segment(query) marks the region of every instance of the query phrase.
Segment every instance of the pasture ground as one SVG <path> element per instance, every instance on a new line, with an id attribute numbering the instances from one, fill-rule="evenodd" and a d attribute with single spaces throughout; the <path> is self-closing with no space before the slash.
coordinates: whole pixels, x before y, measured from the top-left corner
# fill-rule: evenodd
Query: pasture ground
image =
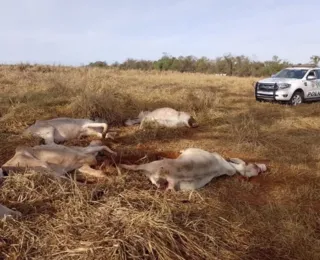
<path id="1" fill-rule="evenodd" d="M 195 147 L 218 152 L 226 157 L 237 157 L 249 161 L 265 162 L 269 168 L 268 173 L 248 181 L 238 177 L 219 177 L 203 188 L 193 192 L 164 192 L 155 188 L 144 175 L 109 167 L 105 168 L 106 178 L 102 180 L 91 179 L 88 183 L 60 182 L 30 171 L 20 174 L 11 174 L 3 183 L 0 194 L 0 203 L 23 212 L 21 221 L 10 219 L 0 222 L 0 258 L 9 259 L 231 259 L 320 259 L 320 173 L 320 103 L 306 104 L 296 107 L 265 103 L 256 103 L 253 94 L 253 78 L 220 77 L 211 75 L 108 70 L 102 69 L 35 66 L 1 66 L 0 71 L 0 165 L 13 156 L 17 144 L 37 144 L 38 140 L 22 138 L 19 133 L 37 119 L 61 116 L 80 117 L 101 117 L 109 120 L 110 130 L 119 132 L 115 141 L 105 140 L 108 145 L 120 154 L 115 160 L 133 162 L 147 155 L 144 161 L 156 159 L 160 156 L 174 156 L 181 149 Z M 153 109 L 165 106 L 190 112 L 200 124 L 200 128 L 171 130 L 159 129 L 139 130 L 137 126 L 127 127 L 122 126 L 124 119 L 136 116 L 142 109 Z M 83 146 L 89 143 L 89 138 L 73 142 Z"/>

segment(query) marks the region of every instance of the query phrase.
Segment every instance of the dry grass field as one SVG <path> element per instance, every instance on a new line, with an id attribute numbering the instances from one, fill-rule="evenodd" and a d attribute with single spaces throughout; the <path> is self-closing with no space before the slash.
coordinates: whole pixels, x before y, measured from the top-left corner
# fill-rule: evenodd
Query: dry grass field
<path id="1" fill-rule="evenodd" d="M 252 85 L 255 78 L 220 77 L 212 75 L 109 70 L 93 68 L 2 66 L 0 70 L 0 166 L 10 158 L 18 144 L 38 145 L 39 140 L 22 138 L 19 133 L 36 120 L 60 116 L 83 117 L 101 117 L 107 119 L 111 129 L 118 133 L 116 139 L 103 141 L 119 153 L 118 161 L 134 162 L 147 155 L 144 161 L 157 159 L 161 156 L 174 156 L 180 149 L 195 147 L 217 152 L 226 157 L 238 157 L 245 160 L 267 163 L 268 169 L 266 174 L 247 180 L 237 177 L 221 177 L 214 179 L 204 188 L 191 192 L 167 192 L 155 188 L 144 175 L 109 167 L 105 169 L 106 178 L 99 180 L 91 179 L 86 182 L 60 182 L 31 171 L 19 174 L 9 174 L 0 189 L 0 203 L 24 213 L 20 220 L 9 219 L 0 222 L 0 258 L 7 259 L 180 259 L 320 259 L 320 103 L 304 104 L 298 107 L 255 102 Z M 123 120 L 136 116 L 143 109 L 153 109 L 165 106 L 190 112 L 200 124 L 200 128 L 171 130 L 159 129 L 138 130 L 138 126 L 124 127 Z M 86 146 L 90 139 L 83 139 L 73 143 Z"/>

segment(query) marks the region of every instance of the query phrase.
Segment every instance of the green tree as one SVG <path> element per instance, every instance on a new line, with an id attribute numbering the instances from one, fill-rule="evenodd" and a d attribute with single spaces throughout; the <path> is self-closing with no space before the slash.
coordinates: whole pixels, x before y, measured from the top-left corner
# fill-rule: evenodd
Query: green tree
<path id="1" fill-rule="evenodd" d="M 90 62 L 88 66 L 93 67 L 108 67 L 108 66 L 107 62 L 103 61 L 97 61 L 92 63 L 91 64 Z"/>
<path id="2" fill-rule="evenodd" d="M 164 52 L 161 58 L 155 61 L 147 60 L 138 60 L 130 58 L 121 63 L 116 62 L 110 65 L 103 61 L 97 61 L 89 64 L 88 66 L 106 67 L 112 67 L 121 69 L 154 70 L 167 71 L 167 70 L 183 72 L 218 73 L 243 77 L 248 76 L 262 77 L 263 76 L 269 76 L 292 64 L 279 58 L 276 54 L 270 60 L 264 61 L 255 61 L 244 55 L 236 56 L 231 55 L 230 53 L 223 56 L 212 59 L 205 57 L 198 58 L 191 55 L 185 56 L 174 57 Z M 320 56 L 315 55 L 310 58 L 314 64 L 318 64 L 320 61 Z"/>
<path id="3" fill-rule="evenodd" d="M 196 61 L 195 66 L 195 70 L 196 72 L 207 73 L 209 69 L 210 65 L 210 60 L 205 57 L 202 57 Z"/>
<path id="4" fill-rule="evenodd" d="M 316 55 L 314 55 L 310 57 L 311 62 L 317 66 L 318 66 L 318 65 L 320 61 L 320 56 Z"/>
<path id="5" fill-rule="evenodd" d="M 171 68 L 171 66 L 173 62 L 173 57 L 167 54 L 168 53 L 163 53 L 163 54 L 162 58 L 155 62 L 154 64 L 154 68 L 160 70 L 160 71 L 164 70 L 167 71 L 165 70 L 170 70 Z"/>

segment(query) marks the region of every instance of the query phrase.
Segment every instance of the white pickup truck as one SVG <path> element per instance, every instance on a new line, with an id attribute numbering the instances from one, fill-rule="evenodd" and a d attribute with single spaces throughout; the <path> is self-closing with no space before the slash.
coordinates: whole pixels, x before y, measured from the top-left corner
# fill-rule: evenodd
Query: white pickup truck
<path id="1" fill-rule="evenodd" d="M 267 78 L 257 81 L 254 86 L 255 90 L 255 97 L 257 101 L 275 101 L 288 103 L 292 105 L 298 105 L 304 102 L 311 101 L 320 101 L 320 67 L 292 67 L 290 68 L 286 68 L 274 75 L 273 74 L 271 78 Z"/>

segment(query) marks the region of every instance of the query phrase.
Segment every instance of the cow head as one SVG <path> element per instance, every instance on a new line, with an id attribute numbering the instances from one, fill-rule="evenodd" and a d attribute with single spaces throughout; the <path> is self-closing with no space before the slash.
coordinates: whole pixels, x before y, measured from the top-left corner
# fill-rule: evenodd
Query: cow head
<path id="1" fill-rule="evenodd" d="M 188 126 L 194 128 L 199 127 L 199 125 L 195 119 L 191 116 L 190 117 L 188 121 Z"/>
<path id="2" fill-rule="evenodd" d="M 261 164 L 251 163 L 247 164 L 242 160 L 238 158 L 230 158 L 229 161 L 242 176 L 249 177 L 256 176 L 263 172 L 264 172 L 268 169 L 267 168 L 265 164 Z"/>

